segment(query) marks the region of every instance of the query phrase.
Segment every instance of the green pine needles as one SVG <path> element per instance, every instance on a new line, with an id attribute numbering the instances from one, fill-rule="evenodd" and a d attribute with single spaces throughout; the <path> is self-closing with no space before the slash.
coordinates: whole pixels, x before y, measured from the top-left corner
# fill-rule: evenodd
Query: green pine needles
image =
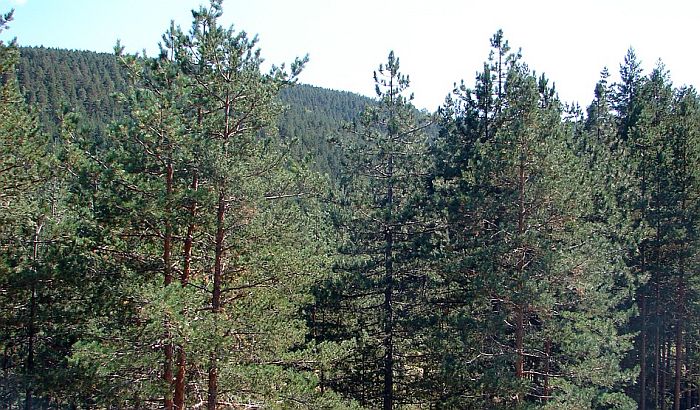
<path id="1" fill-rule="evenodd" d="M 491 52 L 472 82 L 458 82 L 439 110 L 431 114 L 413 107 L 410 79 L 393 51 L 374 73 L 375 99 L 296 84 L 307 57 L 264 71 L 257 37 L 221 24 L 222 0 L 214 0 L 194 11 L 187 31 L 172 24 L 163 35 L 158 56 L 128 55 L 119 43 L 113 55 L 0 45 L 0 402 L 7 408 L 44 409 L 107 408 L 151 409 L 228 408 L 319 409 L 686 409 L 700 404 L 698 269 L 700 122 L 700 98 L 693 87 L 675 87 L 661 62 L 646 75 L 633 50 L 627 52 L 616 80 L 604 68 L 586 110 L 560 102 L 552 80 L 530 68 L 499 31 L 490 39 Z M 0 30 L 13 18 L 11 13 L 0 16 Z"/>

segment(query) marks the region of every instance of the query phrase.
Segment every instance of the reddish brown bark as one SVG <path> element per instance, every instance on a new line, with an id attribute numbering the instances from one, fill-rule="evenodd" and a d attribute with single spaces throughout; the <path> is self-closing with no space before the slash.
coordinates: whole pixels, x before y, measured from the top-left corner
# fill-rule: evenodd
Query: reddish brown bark
<path id="1" fill-rule="evenodd" d="M 218 392 L 218 378 L 217 359 L 217 355 L 214 350 L 210 355 L 210 361 L 208 373 L 208 395 L 207 410 L 216 410 L 217 406 Z"/>
<path id="2" fill-rule="evenodd" d="M 185 410 L 185 383 L 186 361 L 186 353 L 183 346 L 179 346 L 178 353 L 177 368 L 177 372 L 175 380 L 174 406 L 176 410 Z"/>
<path id="3" fill-rule="evenodd" d="M 193 200 L 190 206 L 190 223 L 188 226 L 187 232 L 184 243 L 184 249 L 183 268 L 180 279 L 183 286 L 188 284 L 191 274 L 192 246 L 193 248 L 194 235 L 196 228 L 195 220 L 198 210 L 196 201 Z M 195 171 L 190 189 L 194 192 L 197 191 L 199 184 L 198 173 Z"/>
<path id="4" fill-rule="evenodd" d="M 523 345 L 524 333 L 524 315 L 522 306 L 518 306 L 516 312 L 516 355 L 517 353 L 516 362 L 516 377 L 520 378 L 524 377 L 524 349 Z"/>

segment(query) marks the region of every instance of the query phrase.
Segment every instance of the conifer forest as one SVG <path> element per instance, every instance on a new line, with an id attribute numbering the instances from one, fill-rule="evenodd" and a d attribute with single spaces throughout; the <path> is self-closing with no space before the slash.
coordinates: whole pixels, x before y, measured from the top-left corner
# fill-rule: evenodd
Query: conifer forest
<path id="1" fill-rule="evenodd" d="M 376 98 L 300 84 L 296 78 L 309 63 L 305 57 L 264 70 L 256 37 L 221 25 L 222 0 L 213 0 L 192 13 L 192 27 L 166 26 L 157 56 L 127 54 L 118 43 L 113 54 L 0 44 L 0 409 L 689 409 L 700 406 L 700 97 L 692 86 L 675 86 L 663 63 L 644 73 L 633 49 L 622 55 L 618 70 L 603 69 L 585 108 L 560 101 L 552 80 L 538 73 L 500 31 L 483 40 L 492 47 L 479 72 L 456 83 L 436 113 L 415 108 L 408 74 L 393 51 L 366 77 L 376 85 Z M 13 12 L 4 9 L 0 25 L 6 31 Z"/>

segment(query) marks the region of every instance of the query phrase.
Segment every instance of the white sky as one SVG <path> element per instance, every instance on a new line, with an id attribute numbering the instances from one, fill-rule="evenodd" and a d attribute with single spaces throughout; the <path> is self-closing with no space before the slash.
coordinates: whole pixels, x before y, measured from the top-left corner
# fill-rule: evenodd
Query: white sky
<path id="1" fill-rule="evenodd" d="M 552 0 L 520 0 L 481 1 L 463 0 L 224 0 L 223 23 L 259 35 L 263 55 L 270 63 L 281 63 L 309 53 L 311 60 L 301 78 L 302 82 L 329 88 L 351 91 L 373 96 L 372 71 L 384 61 L 392 48 L 401 61 L 402 72 L 410 75 L 416 105 L 432 111 L 440 105 L 455 83 L 462 79 L 470 86 L 488 54 L 490 38 L 500 27 L 514 49 L 522 48 L 524 59 L 534 70 L 545 73 L 556 85 L 562 99 L 568 102 L 578 101 L 583 107 L 589 102 L 601 69 L 607 66 L 615 78 L 627 49 L 634 47 L 647 73 L 660 58 L 669 70 L 675 85 L 700 84 L 700 61 L 696 44 L 700 36 L 700 2 L 688 0 L 590 0 L 582 1 Z M 190 23 L 189 10 L 198 6 L 201 0 L 0 0 L 0 13 L 15 7 L 15 23 L 0 38 L 17 37 L 20 44 L 110 52 L 118 37 L 130 52 L 145 49 L 154 54 L 161 34 L 172 19 L 187 29 Z"/>

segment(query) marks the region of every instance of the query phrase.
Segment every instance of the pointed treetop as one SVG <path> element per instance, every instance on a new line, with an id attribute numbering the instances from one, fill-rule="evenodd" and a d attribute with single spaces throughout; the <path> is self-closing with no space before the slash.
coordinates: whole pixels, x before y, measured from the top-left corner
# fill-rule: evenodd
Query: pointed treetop
<path id="1" fill-rule="evenodd" d="M 499 29 L 492 37 L 490 41 L 493 48 L 498 49 L 503 49 L 506 54 L 510 49 L 508 41 L 504 39 L 504 34 L 502 29 Z"/>
<path id="2" fill-rule="evenodd" d="M 642 70 L 641 67 L 641 61 L 639 61 L 633 48 L 630 47 L 627 52 L 625 56 L 624 61 L 620 66 L 620 75 L 623 83 L 628 84 L 632 84 L 637 82 L 641 77 Z"/>
<path id="3" fill-rule="evenodd" d="M 10 11 L 5 14 L 0 14 L 0 33 L 9 28 L 9 24 L 7 24 L 13 20 L 14 9 L 11 9 Z M 4 44 L 2 40 L 0 40 L 0 46 L 3 46 Z M 14 43 L 14 39 L 13 41 L 10 43 Z"/>
<path id="4" fill-rule="evenodd" d="M 8 23 L 12 21 L 13 19 L 14 9 L 11 9 L 8 13 L 4 14 L 5 15 L 0 14 L 0 33 L 5 29 L 9 28 Z"/>
<path id="5" fill-rule="evenodd" d="M 386 64 L 380 64 L 377 71 L 373 73 L 375 84 L 375 90 L 378 98 L 387 98 L 396 103 L 402 103 L 413 99 L 412 95 L 407 98 L 401 97 L 401 93 L 409 87 L 410 80 L 408 76 L 400 73 L 400 66 L 399 59 L 392 50 L 389 54 Z"/>

